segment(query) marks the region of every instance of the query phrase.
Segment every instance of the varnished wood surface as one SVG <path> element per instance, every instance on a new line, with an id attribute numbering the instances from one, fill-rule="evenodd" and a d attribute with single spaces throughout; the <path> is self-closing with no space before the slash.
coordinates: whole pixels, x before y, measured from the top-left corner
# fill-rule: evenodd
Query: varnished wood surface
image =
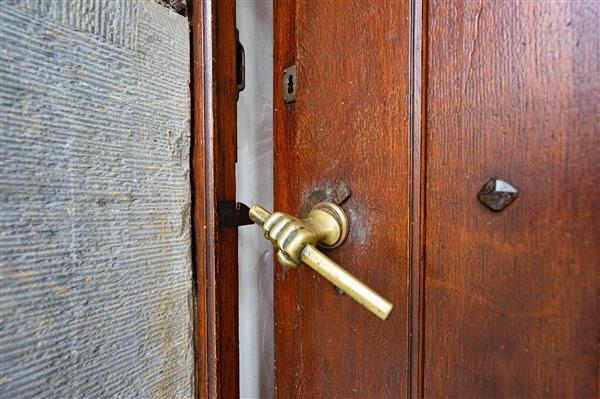
<path id="1" fill-rule="evenodd" d="M 275 200 L 277 209 L 299 214 L 304 200 L 315 189 L 344 181 L 350 188 L 353 196 L 343 205 L 349 215 L 351 227 L 349 239 L 341 248 L 326 253 L 356 276 L 395 304 L 395 308 L 387 322 L 379 320 L 347 296 L 338 295 L 332 285 L 305 266 L 285 271 L 278 264 L 276 275 L 276 388 L 278 397 L 323 397 L 334 398 L 363 397 L 401 397 L 407 395 L 408 351 L 408 283 L 409 237 L 410 143 L 408 114 L 409 72 L 409 7 L 407 2 L 313 2 L 299 0 L 278 2 L 275 7 L 275 75 L 274 102 L 276 111 L 275 150 Z M 298 70 L 297 104 L 287 107 L 281 100 L 281 76 L 283 69 L 293 62 L 295 50 Z"/>
<path id="2" fill-rule="evenodd" d="M 194 265 L 196 288 L 196 316 L 195 332 L 197 375 L 197 395 L 202 398 L 233 398 L 239 396 L 238 313 L 237 229 L 217 229 L 216 203 L 220 201 L 235 201 L 235 178 L 237 103 L 235 21 L 235 1 L 221 1 L 217 3 L 209 2 L 194 2 L 191 10 L 193 70 L 192 74 L 193 126 L 192 169 L 193 195 Z"/>
<path id="3" fill-rule="evenodd" d="M 563 2 L 494 2 L 457 1 L 429 3 L 428 43 L 427 140 L 425 354 L 424 397 L 598 397 L 598 343 L 599 337 L 598 286 L 600 227 L 598 200 L 600 193 L 599 67 L 600 61 L 598 26 L 600 3 L 591 1 Z M 501 213 L 492 212 L 476 200 L 477 191 L 492 176 L 501 177 L 520 189 L 519 197 Z"/>
<path id="4" fill-rule="evenodd" d="M 295 103 L 288 105 L 283 102 L 282 83 L 284 69 L 295 63 L 296 47 L 295 12 L 296 0 L 274 0 L 274 65 L 273 88 L 274 124 L 274 209 L 292 214 L 301 207 L 293 189 L 292 179 L 296 171 L 294 140 L 296 128 L 296 112 Z M 275 351 L 274 355 L 275 371 L 275 397 L 294 397 L 294 377 L 296 373 L 296 365 L 291 362 L 289 356 L 294 353 L 298 340 L 297 336 L 299 329 L 298 312 L 294 310 L 296 293 L 296 285 L 284 277 L 287 272 L 276 263 L 274 273 L 274 329 Z"/>
<path id="5" fill-rule="evenodd" d="M 207 310 L 208 310 L 207 297 L 199 294 L 207 289 L 206 277 L 207 273 L 207 260 L 205 255 L 207 247 L 207 238 L 203 228 L 207 221 L 205 199 L 207 170 L 204 162 L 206 145 L 204 139 L 204 75 L 203 71 L 204 59 L 203 55 L 204 41 L 202 25 L 204 8 L 192 4 L 190 11 L 190 20 L 192 36 L 191 67 L 191 77 L 192 131 L 191 150 L 192 160 L 191 165 L 192 202 L 192 226 L 193 240 L 192 249 L 195 289 L 195 299 L 194 348 L 196 387 L 196 393 L 199 398 L 204 398 L 208 396 L 208 365 L 208 353 L 209 337 Z"/>

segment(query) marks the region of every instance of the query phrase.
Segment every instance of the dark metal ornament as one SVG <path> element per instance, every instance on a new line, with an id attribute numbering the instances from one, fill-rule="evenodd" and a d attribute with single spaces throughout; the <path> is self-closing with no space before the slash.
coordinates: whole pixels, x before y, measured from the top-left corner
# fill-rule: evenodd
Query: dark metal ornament
<path id="1" fill-rule="evenodd" d="M 497 178 L 492 178 L 484 185 L 478 193 L 478 199 L 490 209 L 497 212 L 502 210 L 516 198 L 518 194 L 518 190 L 508 182 Z"/>

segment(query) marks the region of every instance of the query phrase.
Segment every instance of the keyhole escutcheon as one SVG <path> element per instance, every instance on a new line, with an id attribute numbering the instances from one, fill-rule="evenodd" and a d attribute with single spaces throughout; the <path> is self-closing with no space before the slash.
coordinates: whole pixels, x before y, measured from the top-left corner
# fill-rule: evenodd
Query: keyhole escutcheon
<path id="1" fill-rule="evenodd" d="M 288 104 L 296 101 L 296 95 L 298 82 L 296 72 L 296 65 L 292 65 L 285 69 L 283 75 L 282 84 L 281 88 L 285 104 Z"/>
<path id="2" fill-rule="evenodd" d="M 293 75 L 289 75 L 288 77 L 287 90 L 288 94 L 292 94 L 294 91 L 294 84 Z"/>

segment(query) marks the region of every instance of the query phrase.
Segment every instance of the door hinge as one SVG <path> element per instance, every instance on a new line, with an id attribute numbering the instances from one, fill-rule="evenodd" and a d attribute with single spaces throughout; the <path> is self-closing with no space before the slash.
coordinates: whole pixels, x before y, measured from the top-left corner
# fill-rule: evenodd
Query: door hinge
<path id="1" fill-rule="evenodd" d="M 218 202 L 217 206 L 218 222 L 218 228 L 220 229 L 231 228 L 246 225 L 253 224 L 253 223 L 249 216 L 249 207 L 242 203 L 231 201 L 225 201 L 221 202 Z"/>
<path id="2" fill-rule="evenodd" d="M 236 65 L 237 87 L 237 96 L 239 100 L 239 93 L 245 89 L 245 51 L 243 46 L 239 39 L 239 31 L 236 27 L 235 33 L 236 41 Z"/>

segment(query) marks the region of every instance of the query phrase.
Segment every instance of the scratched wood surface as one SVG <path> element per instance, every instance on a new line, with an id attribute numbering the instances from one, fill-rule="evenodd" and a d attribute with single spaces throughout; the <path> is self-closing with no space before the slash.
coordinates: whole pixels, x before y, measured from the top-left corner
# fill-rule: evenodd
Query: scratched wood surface
<path id="1" fill-rule="evenodd" d="M 276 381 L 277 397 L 399 397 L 407 394 L 407 297 L 409 159 L 408 106 L 408 2 L 312 2 L 299 0 L 277 2 L 275 62 L 274 102 L 276 110 L 275 155 L 276 207 L 299 216 L 303 202 L 313 190 L 344 181 L 352 191 L 352 197 L 343 205 L 349 215 L 351 227 L 349 238 L 342 248 L 326 253 L 360 279 L 394 303 L 395 309 L 387 321 L 379 320 L 347 296 L 339 295 L 329 283 L 305 265 L 291 271 L 276 267 Z M 288 107 L 282 103 L 281 75 L 284 68 L 294 61 L 294 37 L 301 38 L 295 51 L 298 70 L 298 90 L 296 104 Z"/>
<path id="2" fill-rule="evenodd" d="M 151 1 L 110 2 L 24 1 L 0 1 L 0 398 L 49 398 L 154 397 L 187 398 L 193 396 L 192 295 L 189 154 L 190 137 L 189 60 L 189 28 L 187 18 Z"/>
<path id="3" fill-rule="evenodd" d="M 427 116 L 426 284 L 424 397 L 598 397 L 598 378 L 600 227 L 598 200 L 600 193 L 600 60 L 598 26 L 600 3 L 591 1 L 567 2 L 429 2 Z M 502 177 L 520 190 L 519 197 L 501 213 L 493 213 L 477 201 L 476 192 L 492 176 Z"/>

